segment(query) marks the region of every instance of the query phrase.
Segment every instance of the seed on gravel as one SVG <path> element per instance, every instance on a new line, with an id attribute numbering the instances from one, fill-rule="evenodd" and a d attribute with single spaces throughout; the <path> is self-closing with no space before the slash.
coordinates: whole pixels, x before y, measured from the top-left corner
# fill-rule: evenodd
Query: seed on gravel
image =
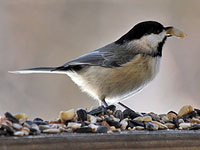
<path id="1" fill-rule="evenodd" d="M 152 117 L 150 116 L 143 116 L 143 120 L 144 122 L 148 122 L 152 121 Z"/>
<path id="2" fill-rule="evenodd" d="M 102 114 L 107 114 L 106 108 L 104 106 L 100 106 L 97 108 L 92 110 L 87 114 L 94 115 L 98 115 L 104 113 Z"/>
<path id="3" fill-rule="evenodd" d="M 108 127 L 104 126 L 100 126 L 98 127 L 96 132 L 99 133 L 107 133 L 109 131 Z"/>
<path id="4" fill-rule="evenodd" d="M 179 123 L 177 118 L 173 117 L 173 123 L 174 123 L 176 128 L 179 128 Z"/>
<path id="5" fill-rule="evenodd" d="M 162 130 L 167 129 L 169 128 L 165 125 L 161 123 L 156 121 L 152 121 L 152 123 L 158 126 L 158 129 Z"/>
<path id="6" fill-rule="evenodd" d="M 190 127 L 191 127 L 191 123 L 180 123 L 179 125 L 182 129 L 186 129 Z"/>
<path id="7" fill-rule="evenodd" d="M 26 134 L 22 131 L 17 131 L 13 133 L 15 134 L 13 135 L 18 136 L 24 136 Z"/>
<path id="8" fill-rule="evenodd" d="M 75 117 L 76 114 L 74 109 L 71 109 L 67 111 L 61 111 L 59 115 L 59 120 L 60 118 L 62 122 L 65 122 L 71 120 Z"/>
<path id="9" fill-rule="evenodd" d="M 8 112 L 6 112 L 5 115 L 6 118 L 10 121 L 14 123 L 19 123 L 19 120 L 10 113 Z"/>
<path id="10" fill-rule="evenodd" d="M 18 120 L 23 119 L 26 121 L 28 119 L 28 115 L 24 113 L 20 113 L 16 115 L 15 116 Z"/>
<path id="11" fill-rule="evenodd" d="M 92 133 L 92 128 L 90 127 L 81 127 L 77 129 L 76 132 L 79 133 Z"/>
<path id="12" fill-rule="evenodd" d="M 129 109 L 125 109 L 123 112 L 124 119 L 125 118 L 129 118 L 133 119 L 137 117 L 142 116 L 140 115 L 134 111 L 128 108 Z"/>
<path id="13" fill-rule="evenodd" d="M 140 126 L 136 126 L 135 129 L 136 130 L 144 130 L 144 127 Z"/>
<path id="14" fill-rule="evenodd" d="M 194 109 L 191 105 L 186 105 L 184 106 L 180 109 L 178 113 L 178 117 L 182 117 L 182 116 L 190 113 L 195 110 Z"/>
<path id="15" fill-rule="evenodd" d="M 114 113 L 114 117 L 120 119 L 120 120 L 124 119 L 123 114 L 124 113 L 120 110 L 116 110 Z"/>
<path id="16" fill-rule="evenodd" d="M 159 127 L 157 127 L 159 126 L 151 122 L 148 122 L 146 125 L 146 129 L 150 131 L 154 131 L 158 130 Z"/>
<path id="17" fill-rule="evenodd" d="M 163 125 L 167 126 L 168 129 L 174 129 L 175 128 L 175 124 L 171 123 L 166 123 Z"/>
<path id="18" fill-rule="evenodd" d="M 13 123 L 12 125 L 14 129 L 18 130 L 22 130 L 23 126 L 17 123 Z"/>
<path id="19" fill-rule="evenodd" d="M 173 118 L 177 118 L 177 114 L 175 112 L 171 111 L 167 113 L 167 116 L 170 121 L 173 121 Z"/>
<path id="20" fill-rule="evenodd" d="M 76 112 L 78 117 L 78 120 L 84 122 L 82 121 L 87 121 L 87 114 L 86 110 L 82 109 L 78 109 L 80 110 L 76 110 L 78 111 Z"/>
<path id="21" fill-rule="evenodd" d="M 53 128 L 51 129 L 46 129 L 41 132 L 46 133 L 52 134 L 59 133 L 60 133 L 60 130 L 58 129 Z"/>
<path id="22" fill-rule="evenodd" d="M 199 130 L 200 128 L 200 124 L 195 124 L 190 127 L 189 126 L 189 130 Z"/>
<path id="23" fill-rule="evenodd" d="M 107 111 L 108 109 L 111 110 L 113 113 L 116 109 L 116 106 L 114 105 L 110 105 L 106 107 Z"/>
<path id="24" fill-rule="evenodd" d="M 50 127 L 50 125 L 39 125 L 39 129 L 42 130 L 49 129 Z"/>
<path id="25" fill-rule="evenodd" d="M 127 119 L 125 119 L 120 122 L 121 128 L 120 126 L 121 130 L 125 130 L 127 128 L 128 124 Z"/>

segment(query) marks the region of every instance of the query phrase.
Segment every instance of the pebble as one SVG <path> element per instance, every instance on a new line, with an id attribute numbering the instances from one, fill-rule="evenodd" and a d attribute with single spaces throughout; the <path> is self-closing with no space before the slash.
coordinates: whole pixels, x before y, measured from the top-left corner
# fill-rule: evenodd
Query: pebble
<path id="1" fill-rule="evenodd" d="M 14 123 L 19 123 L 19 120 L 10 113 L 8 112 L 6 112 L 5 115 L 6 118 L 10 121 Z"/>
<path id="2" fill-rule="evenodd" d="M 120 110 L 118 110 L 114 112 L 114 117 L 120 119 L 120 120 L 124 119 L 124 116 L 122 111 Z"/>
<path id="3" fill-rule="evenodd" d="M 143 116 L 143 120 L 144 122 L 148 122 L 152 121 L 152 117 L 150 116 Z"/>
<path id="4" fill-rule="evenodd" d="M 136 125 L 135 130 L 144 130 L 145 128 L 141 126 L 137 126 Z"/>
<path id="5" fill-rule="evenodd" d="M 87 114 L 86 110 L 82 109 L 79 109 L 79 111 L 78 109 L 76 113 L 78 117 L 79 122 L 80 121 L 87 121 Z"/>
<path id="6" fill-rule="evenodd" d="M 129 118 L 133 119 L 140 116 L 139 114 L 132 110 L 128 108 L 129 109 L 125 109 L 123 112 L 123 117 L 125 118 Z"/>
<path id="7" fill-rule="evenodd" d="M 184 106 L 180 109 L 178 113 L 178 117 L 182 117 L 182 116 L 190 113 L 195 110 L 194 109 L 191 105 L 186 105 Z"/>
<path id="8" fill-rule="evenodd" d="M 13 123 L 12 125 L 14 129 L 18 130 L 22 130 L 23 126 L 17 123 Z"/>
<path id="9" fill-rule="evenodd" d="M 64 122 L 72 120 L 75 116 L 76 114 L 74 109 L 71 109 L 67 111 L 61 111 L 59 115 L 59 120 L 60 118 L 62 122 Z"/>
<path id="10" fill-rule="evenodd" d="M 157 121 L 152 121 L 152 123 L 158 126 L 158 129 L 162 130 L 167 129 L 169 128 L 165 125 Z"/>
<path id="11" fill-rule="evenodd" d="M 24 136 L 26 134 L 22 131 L 16 131 L 15 133 L 14 131 L 14 136 Z"/>
<path id="12" fill-rule="evenodd" d="M 159 127 L 157 127 L 159 126 L 151 122 L 148 122 L 145 127 L 146 127 L 146 129 L 150 131 L 154 131 L 158 130 Z"/>
<path id="13" fill-rule="evenodd" d="M 175 124 L 171 123 L 167 123 L 163 125 L 167 126 L 168 129 L 174 129 L 175 128 Z"/>
<path id="14" fill-rule="evenodd" d="M 22 119 L 24 119 L 25 121 L 28 120 L 28 115 L 24 113 L 21 113 L 14 116 L 19 120 Z"/>
<path id="15" fill-rule="evenodd" d="M 58 129 L 53 128 L 51 129 L 46 129 L 41 132 L 46 133 L 52 134 L 59 133 L 60 133 L 60 130 Z"/>
<path id="16" fill-rule="evenodd" d="M 120 125 L 121 130 L 125 130 L 127 128 L 128 124 L 127 120 L 129 119 L 125 119 L 120 122 L 121 127 Z"/>
<path id="17" fill-rule="evenodd" d="M 195 124 L 190 127 L 189 126 L 189 130 L 199 130 L 200 128 L 200 124 Z"/>
<path id="18" fill-rule="evenodd" d="M 79 133 L 92 133 L 93 132 L 91 127 L 89 127 L 85 126 L 87 127 L 82 127 L 77 129 L 76 132 Z"/>
<path id="19" fill-rule="evenodd" d="M 99 133 L 107 133 L 109 130 L 109 128 L 105 126 L 100 126 L 98 127 L 96 132 Z"/>
<path id="20" fill-rule="evenodd" d="M 171 111 L 167 113 L 167 116 L 170 121 L 173 121 L 173 118 L 177 118 L 177 114 L 175 112 Z"/>
<path id="21" fill-rule="evenodd" d="M 182 129 L 186 129 L 192 126 L 191 123 L 180 123 L 179 125 Z"/>

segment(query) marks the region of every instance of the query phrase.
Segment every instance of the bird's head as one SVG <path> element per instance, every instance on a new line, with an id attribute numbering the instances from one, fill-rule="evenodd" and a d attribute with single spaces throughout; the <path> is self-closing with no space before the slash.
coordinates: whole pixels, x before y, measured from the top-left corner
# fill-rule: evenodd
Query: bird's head
<path id="1" fill-rule="evenodd" d="M 139 52 L 142 52 L 154 55 L 162 55 L 162 48 L 164 43 L 168 37 L 174 36 L 183 38 L 185 36 L 183 32 L 176 28 L 171 26 L 169 27 L 165 27 L 161 24 L 157 22 L 153 21 L 147 21 L 139 23 L 132 28 L 129 32 L 124 35 L 118 40 L 114 43 L 127 47 L 128 49 L 132 49 L 135 50 Z"/>

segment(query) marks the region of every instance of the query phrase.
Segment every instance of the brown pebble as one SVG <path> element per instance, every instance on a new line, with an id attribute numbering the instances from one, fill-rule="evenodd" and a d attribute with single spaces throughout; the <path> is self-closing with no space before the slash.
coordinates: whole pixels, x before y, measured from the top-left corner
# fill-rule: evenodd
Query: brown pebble
<path id="1" fill-rule="evenodd" d="M 171 121 L 173 121 L 173 118 L 177 118 L 177 115 L 173 112 L 169 112 L 167 115 L 168 119 Z"/>
<path id="2" fill-rule="evenodd" d="M 194 112 L 194 108 L 190 105 L 186 105 L 184 106 L 179 110 L 178 115 L 179 118 L 183 116 L 184 115 L 191 113 L 193 110 Z"/>

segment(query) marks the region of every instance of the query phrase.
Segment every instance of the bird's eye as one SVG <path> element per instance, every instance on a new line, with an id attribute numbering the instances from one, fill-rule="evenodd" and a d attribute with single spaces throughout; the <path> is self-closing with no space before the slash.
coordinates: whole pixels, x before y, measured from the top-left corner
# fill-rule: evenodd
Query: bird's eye
<path id="1" fill-rule="evenodd" d="M 162 31 L 158 29 L 154 31 L 156 32 L 154 33 L 158 34 Z"/>

